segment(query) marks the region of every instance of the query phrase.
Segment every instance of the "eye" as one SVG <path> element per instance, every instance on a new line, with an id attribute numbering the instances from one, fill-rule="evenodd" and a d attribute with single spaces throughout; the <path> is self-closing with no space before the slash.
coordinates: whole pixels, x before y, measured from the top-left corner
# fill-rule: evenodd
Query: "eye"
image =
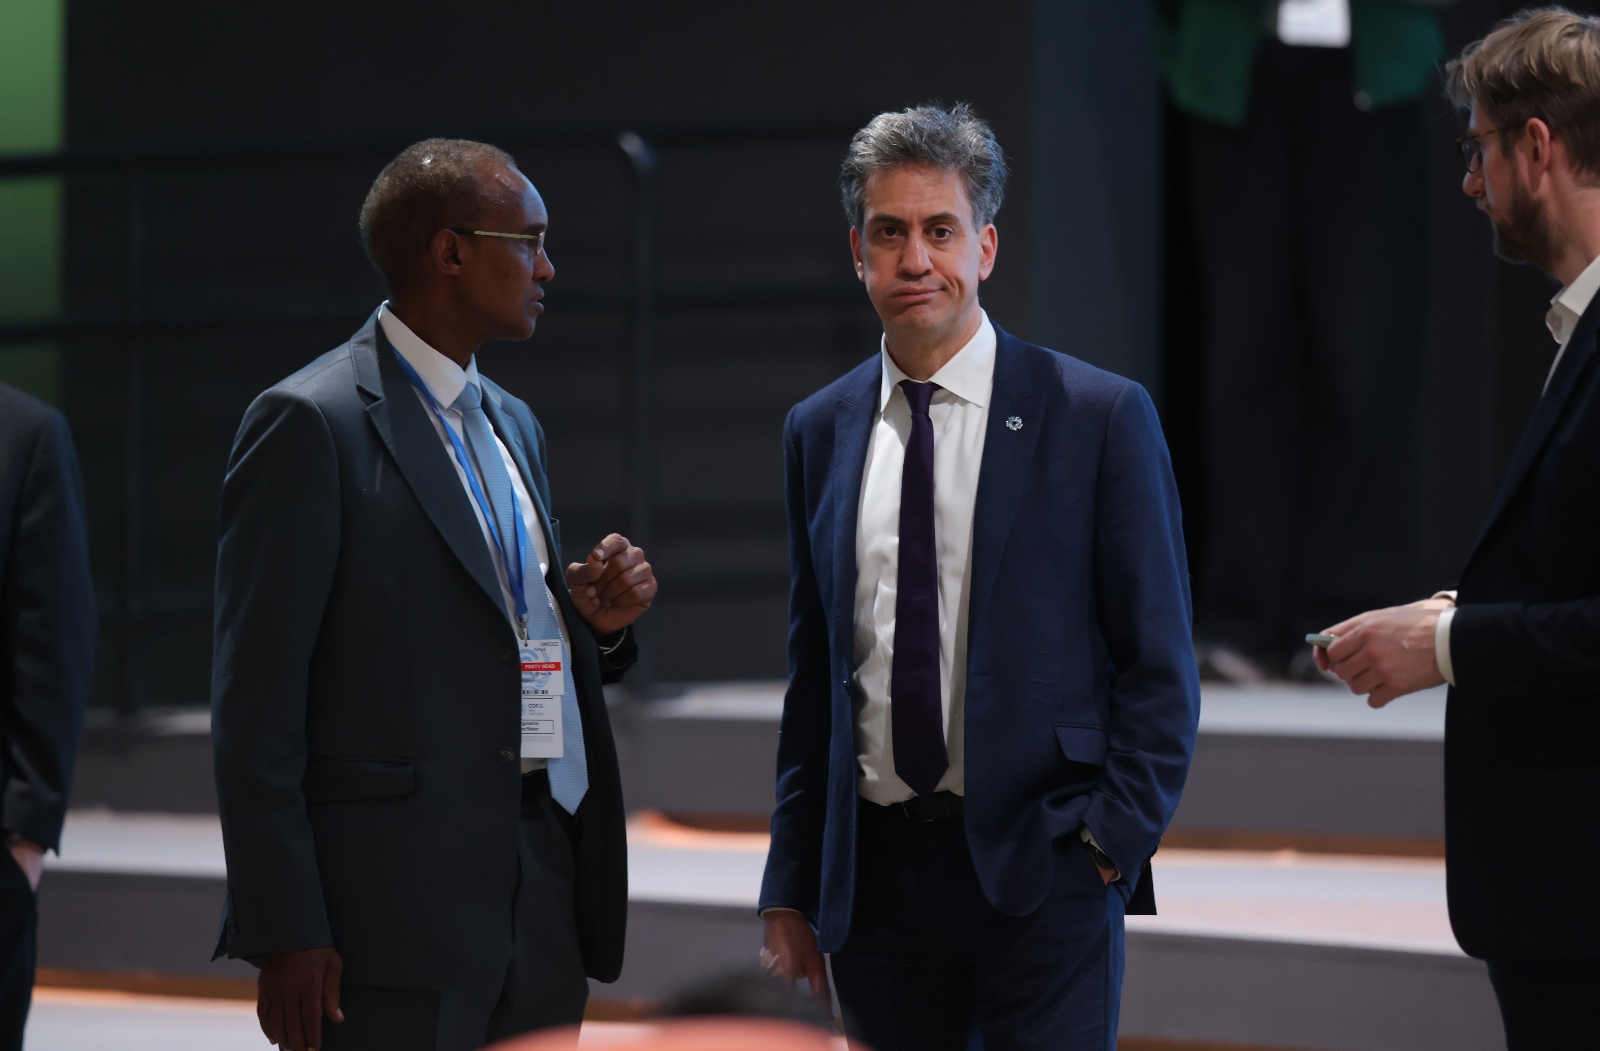
<path id="1" fill-rule="evenodd" d="M 932 229 L 929 234 L 929 239 L 937 243 L 943 243 L 953 239 L 955 233 L 953 229 L 947 226 L 940 226 Z"/>

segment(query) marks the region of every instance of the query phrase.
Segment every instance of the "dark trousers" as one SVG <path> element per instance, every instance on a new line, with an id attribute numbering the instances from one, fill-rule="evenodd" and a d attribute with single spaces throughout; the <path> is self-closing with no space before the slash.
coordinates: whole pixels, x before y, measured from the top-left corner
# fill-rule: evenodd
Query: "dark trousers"
<path id="1" fill-rule="evenodd" d="M 30 1007 L 36 960 L 37 902 L 26 875 L 8 850 L 0 846 L 0 1051 L 20 1051 L 26 1019 Z"/>
<path id="2" fill-rule="evenodd" d="M 1355 104 L 1347 49 L 1290 48 L 1272 41 L 1262 46 L 1247 123 L 1237 130 L 1192 117 L 1186 121 L 1188 173 L 1205 317 L 1204 459 L 1208 514 L 1197 632 L 1278 666 L 1313 632 L 1361 611 L 1415 598 L 1415 414 L 1426 301 L 1425 155 L 1420 107 L 1411 103 L 1363 113 Z"/>
<path id="3" fill-rule="evenodd" d="M 419 991 L 345 985 L 340 989 L 345 1024 L 324 1023 L 324 1051 L 472 1051 L 486 1044 L 538 1029 L 580 1023 L 587 1003 L 588 985 L 578 937 L 574 908 L 573 818 L 551 799 L 547 773 L 537 772 L 524 776 L 518 848 L 520 880 L 515 900 L 507 903 L 507 921 L 513 929 L 511 958 L 486 960 L 480 973 L 462 975 L 459 985 L 442 991 Z"/>
<path id="4" fill-rule="evenodd" d="M 1499 1002 L 1509 1051 L 1561 1051 L 1595 1047 L 1600 1037 L 1600 960 L 1544 961 L 1489 961 L 1487 968 Z"/>
<path id="5" fill-rule="evenodd" d="M 897 811 L 862 801 L 859 806 L 856 889 L 851 930 L 845 947 L 831 956 L 833 978 L 848 1032 L 878 1051 L 963 1051 L 975 1029 L 986 1051 L 1114 1051 L 1124 962 L 1123 897 L 1117 889 L 1106 887 L 1083 846 L 1073 839 L 1057 848 L 1053 889 L 1039 909 L 1027 917 L 1004 916 L 988 903 L 978 882 L 961 818 L 930 822 L 912 822 Z"/>

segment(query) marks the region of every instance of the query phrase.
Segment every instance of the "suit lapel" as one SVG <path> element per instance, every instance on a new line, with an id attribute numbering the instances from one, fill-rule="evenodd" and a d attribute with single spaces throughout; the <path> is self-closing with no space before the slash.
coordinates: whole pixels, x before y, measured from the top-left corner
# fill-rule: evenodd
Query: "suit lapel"
<path id="1" fill-rule="evenodd" d="M 1473 548 L 1473 556 L 1500 517 L 1504 514 L 1541 454 L 1575 389 L 1577 380 L 1595 351 L 1595 336 L 1600 314 L 1600 295 L 1596 295 L 1576 327 L 1547 390 L 1543 393 L 1523 434 Z"/>
<path id="2" fill-rule="evenodd" d="M 833 651 L 848 660 L 853 652 L 854 605 L 857 573 L 856 538 L 860 496 L 868 444 L 882 384 L 881 356 L 876 356 L 858 368 L 858 375 L 835 407 L 833 458 L 829 470 L 834 516 L 832 524 L 834 542 L 832 575 Z"/>
<path id="3" fill-rule="evenodd" d="M 382 333 L 375 314 L 350 343 L 358 387 L 372 399 L 365 411 L 428 517 L 459 561 L 498 610 L 504 612 L 502 593 L 489 549 L 455 470 L 421 402 L 400 367 L 394 350 Z"/>
<path id="4" fill-rule="evenodd" d="M 997 342 L 993 389 L 982 456 L 973 527 L 972 552 L 972 588 L 969 607 L 969 623 L 977 623 L 987 603 L 1021 495 L 1032 478 L 1032 463 L 1042 425 L 1045 386 L 1031 375 L 1028 358 L 1019 341 L 996 327 Z"/>

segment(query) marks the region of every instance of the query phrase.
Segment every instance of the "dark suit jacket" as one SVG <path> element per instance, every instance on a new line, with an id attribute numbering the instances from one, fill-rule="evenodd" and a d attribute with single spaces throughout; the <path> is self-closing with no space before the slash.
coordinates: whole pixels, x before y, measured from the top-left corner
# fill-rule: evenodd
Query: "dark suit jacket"
<path id="1" fill-rule="evenodd" d="M 83 487 L 70 430 L 61 414 L 21 391 L 0 383 L 0 827 L 51 850 L 58 847 L 92 674 L 97 633 L 96 604 L 88 560 Z"/>
<path id="2" fill-rule="evenodd" d="M 1175 809 L 1191 757 L 1199 711 L 1199 689 L 1190 631 L 1191 609 L 1178 499 L 1155 410 L 1142 387 L 1066 356 L 1024 343 L 997 329 L 998 347 L 973 530 L 965 717 L 965 825 L 977 872 L 988 900 L 1006 915 L 1027 915 L 1042 902 L 1051 883 L 1055 844 L 1085 822 L 1128 879 L 1121 887 L 1131 893 Z M 852 676 L 857 511 L 870 430 L 880 391 L 880 361 L 876 356 L 792 409 L 784 429 L 791 560 L 790 677 L 781 726 L 776 809 L 760 905 L 794 907 L 812 918 L 824 952 L 843 946 L 852 911 L 858 773 Z"/>
<path id="3" fill-rule="evenodd" d="M 1446 833 L 1450 916 L 1464 951 L 1486 959 L 1600 957 L 1600 901 L 1595 882 L 1600 866 L 1600 357 L 1595 352 L 1600 296 L 1586 311 L 1528 425 L 1482 532 L 1462 572 L 1450 643 L 1456 686 L 1449 692 L 1446 732 Z"/>
<path id="4" fill-rule="evenodd" d="M 244 414 L 224 482 L 218 562 L 212 706 L 217 782 L 228 868 L 228 897 L 218 953 L 256 959 L 266 952 L 335 945 L 344 961 L 347 982 L 425 990 L 447 988 L 472 964 L 510 953 L 519 817 L 519 663 L 491 555 L 449 457 L 373 316 L 352 339 L 261 395 Z M 577 814 L 577 920 L 587 973 L 613 981 L 621 967 L 626 906 L 626 842 L 616 754 L 600 687 L 634 660 L 631 637 L 605 661 L 573 606 L 555 557 L 548 578 L 571 632 L 573 672 L 586 741 L 591 786 Z M 543 432 L 526 405 L 485 379 L 485 411 L 537 499 L 553 557 L 561 551 L 549 509 Z"/>

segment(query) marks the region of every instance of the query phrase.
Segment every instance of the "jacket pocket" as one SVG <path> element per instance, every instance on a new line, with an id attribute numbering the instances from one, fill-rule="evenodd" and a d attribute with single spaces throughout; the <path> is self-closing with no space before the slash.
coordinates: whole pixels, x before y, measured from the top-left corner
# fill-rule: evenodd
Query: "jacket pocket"
<path id="1" fill-rule="evenodd" d="M 397 760 L 313 757 L 309 762 L 302 787 L 308 802 L 333 802 L 390 797 L 410 794 L 415 788 L 415 764 L 409 761 Z"/>
<path id="2" fill-rule="evenodd" d="M 1070 761 L 1103 767 L 1108 747 L 1106 731 L 1101 727 L 1089 725 L 1055 725 L 1055 731 L 1064 756 Z"/>

